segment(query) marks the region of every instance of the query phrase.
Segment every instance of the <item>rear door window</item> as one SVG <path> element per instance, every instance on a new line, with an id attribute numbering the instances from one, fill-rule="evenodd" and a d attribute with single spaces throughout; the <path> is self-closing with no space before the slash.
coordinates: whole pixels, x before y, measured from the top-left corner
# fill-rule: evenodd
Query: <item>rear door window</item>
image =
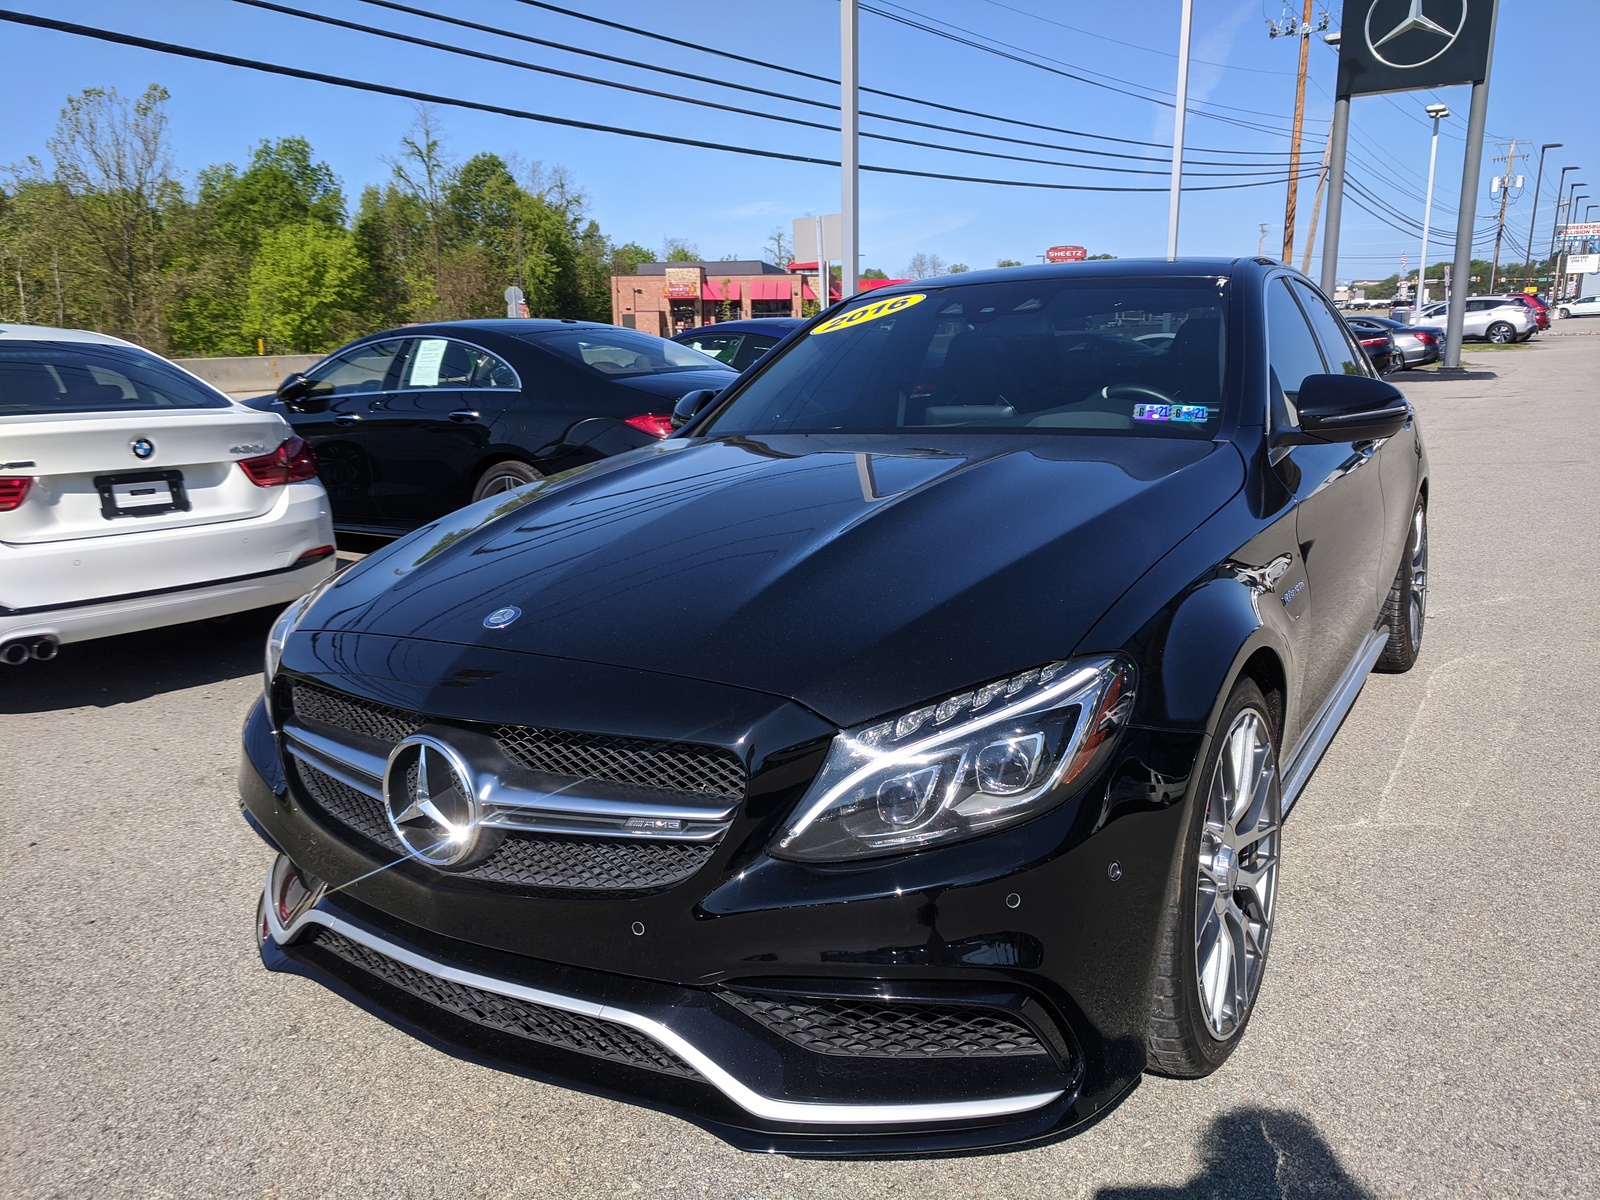
<path id="1" fill-rule="evenodd" d="M 454 339 L 438 338 L 414 339 L 402 373 L 401 389 L 493 390 L 518 388 L 519 384 L 516 372 L 505 362 L 487 350 Z"/>
<path id="2" fill-rule="evenodd" d="M 42 415 L 87 412 L 228 408 L 229 400 L 161 359 L 134 347 L 80 343 L 10 341 L 0 343 L 0 415 Z"/>

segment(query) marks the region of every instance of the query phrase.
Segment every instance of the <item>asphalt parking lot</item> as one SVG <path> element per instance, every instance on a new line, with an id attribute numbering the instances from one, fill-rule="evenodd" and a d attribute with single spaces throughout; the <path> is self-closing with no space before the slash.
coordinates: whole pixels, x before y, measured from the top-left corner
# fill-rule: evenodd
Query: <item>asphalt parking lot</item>
<path id="1" fill-rule="evenodd" d="M 271 855 L 238 817 L 234 789 L 238 727 L 258 687 L 265 619 L 169 630 L 67 647 L 55 663 L 0 669 L 0 1116 L 7 1133 L 0 1188 L 6 1196 L 165 1195 L 329 1195 L 774 1197 L 1595 1196 L 1600 1186 L 1600 571 L 1600 337 L 1560 327 L 1524 348 L 1467 351 L 1476 376 L 1463 381 L 1398 379 L 1419 410 L 1432 457 L 1430 618 L 1421 662 L 1409 676 L 1374 676 L 1287 825 L 1280 915 L 1262 1001 L 1243 1047 L 1222 1071 L 1200 1083 L 1149 1078 L 1112 1114 L 1082 1134 L 1041 1148 L 927 1161 L 829 1163 L 742 1154 L 680 1120 L 461 1063 L 408 1038 L 304 979 L 265 973 L 253 947 L 252 912 Z"/>

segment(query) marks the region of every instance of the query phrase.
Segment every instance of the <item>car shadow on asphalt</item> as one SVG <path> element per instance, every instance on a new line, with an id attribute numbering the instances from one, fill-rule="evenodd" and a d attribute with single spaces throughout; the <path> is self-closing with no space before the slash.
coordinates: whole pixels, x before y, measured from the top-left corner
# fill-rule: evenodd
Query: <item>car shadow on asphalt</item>
<path id="1" fill-rule="evenodd" d="M 54 660 L 0 667 L 0 714 L 40 713 L 82 707 L 107 707 L 139 701 L 170 692 L 261 673 L 266 634 L 279 609 L 250 611 L 217 621 L 199 622 L 63 645 Z"/>
<path id="2" fill-rule="evenodd" d="M 1280 1200 L 1370 1200 L 1373 1194 L 1351 1177 L 1312 1123 L 1297 1113 L 1248 1106 L 1216 1117 L 1198 1149 L 1203 1169 L 1185 1184 L 1174 1186 L 1104 1186 L 1095 1193 L 1097 1200 L 1248 1200 L 1257 1196 Z"/>

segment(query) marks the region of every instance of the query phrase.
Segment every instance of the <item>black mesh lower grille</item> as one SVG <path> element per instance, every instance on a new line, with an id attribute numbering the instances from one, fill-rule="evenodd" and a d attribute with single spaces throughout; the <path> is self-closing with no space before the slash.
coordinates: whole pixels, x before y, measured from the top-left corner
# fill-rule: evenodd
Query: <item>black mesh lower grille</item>
<path id="1" fill-rule="evenodd" d="M 489 731 L 512 760 L 529 769 L 571 778 L 735 800 L 743 797 L 748 780 L 743 765 L 731 753 L 714 747 L 500 724 Z M 392 744 L 431 722 L 427 716 L 304 682 L 293 683 L 290 700 L 296 716 Z"/>
<path id="2" fill-rule="evenodd" d="M 699 1078 L 698 1072 L 667 1049 L 629 1027 L 606 1020 L 509 997 L 443 979 L 392 958 L 325 927 L 316 926 L 306 941 L 381 981 L 454 1016 L 528 1040 L 648 1070 L 689 1078 Z"/>
<path id="3" fill-rule="evenodd" d="M 589 892 L 635 892 L 667 887 L 689 878 L 708 861 L 714 850 L 713 844 L 624 839 L 582 838 L 510 832 L 487 858 L 463 870 L 448 872 L 453 877 L 538 889 L 580 889 Z M 349 829 L 397 857 L 406 853 L 389 825 L 384 803 L 301 761 L 295 767 L 309 798 L 328 820 Z"/>
<path id="4" fill-rule="evenodd" d="M 722 991 L 722 998 L 773 1032 L 810 1051 L 825 1055 L 905 1059 L 1000 1057 L 1048 1054 L 1037 1034 L 1022 1019 L 1002 1009 L 975 1005 L 883 1002 L 842 998 L 822 998 Z"/>

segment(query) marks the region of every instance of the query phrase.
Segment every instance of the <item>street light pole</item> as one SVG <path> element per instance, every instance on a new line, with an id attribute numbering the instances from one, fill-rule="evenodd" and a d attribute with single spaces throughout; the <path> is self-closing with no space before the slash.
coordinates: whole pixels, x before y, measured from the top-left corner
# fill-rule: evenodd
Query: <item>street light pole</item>
<path id="1" fill-rule="evenodd" d="M 1558 183 L 1556 198 L 1556 211 L 1552 229 L 1552 234 L 1547 252 L 1547 257 L 1553 257 L 1555 245 L 1555 232 L 1560 222 L 1560 216 L 1561 206 L 1565 190 L 1565 178 L 1566 174 L 1579 168 L 1575 166 L 1567 166 L 1562 168 Z"/>
<path id="2" fill-rule="evenodd" d="M 1552 148 L 1561 148 L 1564 144 L 1556 143 L 1541 145 L 1537 172 L 1536 176 L 1535 195 L 1527 242 L 1527 254 L 1531 270 L 1534 250 L 1534 245 L 1533 241 L 1542 182 L 1542 170 L 1546 152 Z"/>
<path id="3" fill-rule="evenodd" d="M 1181 14 L 1172 159 L 1167 246 L 1167 261 L 1176 261 L 1177 253 L 1180 209 L 1183 148 L 1186 113 L 1193 0 L 1183 0 Z"/>
<path id="4" fill-rule="evenodd" d="M 1433 125 L 1422 237 L 1421 255 L 1419 261 L 1416 307 L 1418 311 L 1427 304 L 1426 283 L 1427 261 L 1435 172 L 1441 120 L 1450 116 L 1449 108 L 1442 104 L 1430 104 L 1424 110 L 1433 121 Z"/>

